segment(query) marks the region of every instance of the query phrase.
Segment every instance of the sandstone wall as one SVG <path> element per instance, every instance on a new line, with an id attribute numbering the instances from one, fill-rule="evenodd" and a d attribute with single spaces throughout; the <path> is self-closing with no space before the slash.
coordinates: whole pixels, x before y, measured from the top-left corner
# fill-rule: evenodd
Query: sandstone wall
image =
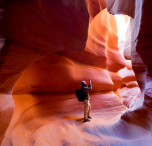
<path id="1" fill-rule="evenodd" d="M 135 104 L 132 110 L 133 111 L 126 112 L 122 117 L 122 119 L 130 123 L 136 124 L 147 129 L 151 129 L 151 118 L 152 120 L 151 111 L 151 61 L 151 12 L 151 6 L 150 6 L 152 2 L 149 0 L 137 0 L 139 1 L 135 1 L 135 14 L 134 19 L 131 19 L 130 24 L 130 30 L 128 30 L 128 32 L 131 37 L 130 44 L 129 42 L 131 49 L 131 54 L 132 66 L 139 86 L 141 90 L 141 95 L 139 99 Z M 123 13 L 128 14 L 128 13 L 132 8 L 130 9 L 128 6 L 128 12 L 123 11 Z M 126 4 L 126 1 L 122 1 L 122 3 Z M 114 12 L 112 13 L 117 13 L 119 9 Z M 130 16 L 134 14 L 132 12 L 132 14 Z M 144 119 L 143 121 L 140 119 Z M 132 3 L 133 2 L 129 3 L 132 4 Z"/>
<path id="2" fill-rule="evenodd" d="M 60 0 L 54 1 L 28 1 L 24 0 L 20 1 L 16 0 L 9 1 L 0 1 L 0 8 L 3 10 L 1 14 L 2 21 L 0 26 L 3 28 L 1 32 L 1 37 L 6 39 L 4 45 L 0 51 L 0 91 L 1 95 L 0 98 L 0 102 L 2 107 L 0 110 L 0 120 L 1 124 L 0 133 L 1 136 L 0 141 L 1 141 L 4 135 L 6 129 L 10 121 L 13 111 L 14 105 L 13 100 L 11 95 L 14 85 L 21 74 L 31 63 L 37 61 L 50 52 L 54 52 L 62 50 L 70 49 L 77 50 L 84 50 L 85 44 L 87 38 L 88 24 L 89 17 L 84 1 L 76 3 L 69 1 L 65 1 L 61 2 Z M 8 117 L 3 115 L 8 112 Z M 4 96 L 4 94 L 8 94 L 8 97 Z M 7 105 L 5 101 L 9 101 Z"/>
<path id="3" fill-rule="evenodd" d="M 38 93 L 48 93 L 55 94 L 59 99 L 66 100 L 67 96 L 57 96 L 56 94 L 74 93 L 75 89 L 80 87 L 81 80 L 85 80 L 92 79 L 93 89 L 92 91 L 97 93 L 108 91 L 115 97 L 120 97 L 118 90 L 122 85 L 122 83 L 131 88 L 137 86 L 134 76 L 131 72 L 131 79 L 132 83 L 126 83 L 126 79 L 128 82 L 128 75 L 122 77 L 117 73 L 124 67 L 128 66 L 125 59 L 120 53 L 118 47 L 118 42 L 116 22 L 114 16 L 107 11 L 106 6 L 106 1 L 98 1 L 94 0 L 88 1 L 73 1 L 69 0 L 61 1 L 60 0 L 54 1 L 44 1 L 40 0 L 26 1 L 16 1 L 18 0 L 11 1 L 2 2 L 5 10 L 4 19 L 6 32 L 4 33 L 6 40 L 5 44 L 1 50 L 0 90 L 2 94 L 0 100 L 3 100 L 4 94 L 9 93 L 17 94 Z M 33 113 L 37 114 L 35 103 L 40 104 L 44 100 L 39 98 L 31 98 L 27 99 L 25 107 L 21 107 L 26 98 L 21 98 L 18 96 L 12 99 L 10 94 L 10 104 L 6 106 L 4 101 L 2 105 L 1 115 L 7 111 L 10 113 L 9 117 L 0 117 L 1 125 L 1 141 L 10 120 L 13 108 L 13 101 L 15 105 L 15 111 L 11 123 L 7 132 L 8 137 L 18 122 L 22 114 L 32 106 L 35 107 Z M 126 101 L 126 106 L 133 106 L 134 102 L 129 103 Z M 137 95 L 135 93 L 135 97 L 128 98 L 130 102 L 132 99 L 136 100 Z M 127 14 L 134 17 L 133 10 L 132 10 L 130 15 L 130 10 Z M 129 5 L 124 9 L 128 10 Z M 135 68 L 135 64 L 134 62 L 133 68 Z M 8 141 L 6 137 L 4 141 Z M 5 120 L 9 121 L 6 124 Z M 132 70 L 131 68 L 127 70 Z"/>

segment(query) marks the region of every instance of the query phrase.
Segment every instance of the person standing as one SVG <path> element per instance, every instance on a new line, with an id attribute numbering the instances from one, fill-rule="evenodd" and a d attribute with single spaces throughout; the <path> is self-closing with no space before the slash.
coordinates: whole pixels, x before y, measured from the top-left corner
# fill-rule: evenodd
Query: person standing
<path id="1" fill-rule="evenodd" d="M 86 81 L 82 81 L 81 83 L 82 87 L 81 87 L 83 95 L 84 95 L 84 102 L 83 100 L 84 104 L 84 122 L 89 122 L 91 119 L 90 114 L 91 106 L 90 101 L 89 90 L 93 89 L 92 88 L 91 81 L 89 78 L 89 83 L 88 87 L 87 87 Z"/>

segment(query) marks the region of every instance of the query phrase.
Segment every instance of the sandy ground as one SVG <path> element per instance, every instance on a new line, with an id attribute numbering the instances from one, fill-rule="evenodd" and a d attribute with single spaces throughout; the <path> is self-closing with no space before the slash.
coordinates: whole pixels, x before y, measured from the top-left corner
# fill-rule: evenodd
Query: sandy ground
<path id="1" fill-rule="evenodd" d="M 121 102 L 119 98 L 112 92 L 106 93 L 91 94 L 91 101 L 92 109 L 91 114 L 92 118 L 90 122 L 83 123 L 83 104 L 77 101 L 73 94 L 61 95 L 14 95 L 13 98 L 15 105 L 15 111 L 12 120 L 4 138 L 1 146 L 137 146 L 151 146 L 152 139 L 151 138 L 151 132 L 134 124 L 128 123 L 120 118 L 121 116 L 127 109 Z"/>

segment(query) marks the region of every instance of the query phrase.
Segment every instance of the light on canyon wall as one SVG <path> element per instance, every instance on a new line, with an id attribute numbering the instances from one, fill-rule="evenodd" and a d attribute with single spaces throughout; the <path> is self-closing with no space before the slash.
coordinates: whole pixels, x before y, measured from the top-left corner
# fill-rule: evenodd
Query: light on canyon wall
<path id="1" fill-rule="evenodd" d="M 128 25 L 129 19 L 129 17 L 124 15 L 115 15 L 116 20 L 118 28 L 118 34 L 119 42 L 121 40 L 125 41 L 125 38 Z"/>
<path id="2" fill-rule="evenodd" d="M 120 53 L 123 55 L 124 50 L 125 46 L 125 41 L 126 43 L 125 37 L 126 39 L 126 34 L 130 19 L 130 17 L 126 15 L 115 15 L 116 20 L 117 24 L 118 31 L 117 36 L 118 34 L 118 45 Z"/>

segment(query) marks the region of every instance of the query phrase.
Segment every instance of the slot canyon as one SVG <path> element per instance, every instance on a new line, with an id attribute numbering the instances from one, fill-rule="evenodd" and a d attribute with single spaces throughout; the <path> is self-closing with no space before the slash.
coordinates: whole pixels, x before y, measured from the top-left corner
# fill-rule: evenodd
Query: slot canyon
<path id="1" fill-rule="evenodd" d="M 151 146 L 152 140 L 152 72 L 152 39 L 152 0 L 0 0 L 0 146 L 138 146 Z M 92 118 L 90 122 L 83 122 L 84 107 L 83 102 L 79 102 L 75 94 L 75 90 L 81 87 L 81 81 L 84 80 L 89 84 L 89 77 L 92 82 L 92 90 L 90 91 L 91 115 Z M 116 16 L 121 16 L 127 26 L 124 38 L 118 35 L 119 27 Z"/>

